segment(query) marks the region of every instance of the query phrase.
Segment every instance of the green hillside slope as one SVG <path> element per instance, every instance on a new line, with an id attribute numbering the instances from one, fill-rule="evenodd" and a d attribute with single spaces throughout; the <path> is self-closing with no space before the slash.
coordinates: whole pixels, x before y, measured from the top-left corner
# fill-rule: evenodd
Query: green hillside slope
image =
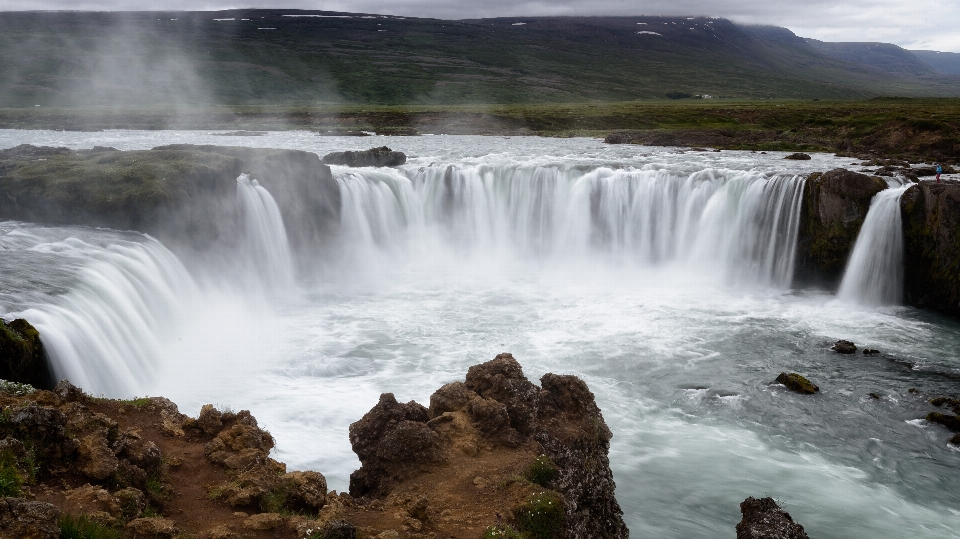
<path id="1" fill-rule="evenodd" d="M 960 78 L 931 73 L 892 74 L 872 66 L 830 57 L 783 28 L 738 26 L 724 19 L 698 18 L 630 17 L 492 19 L 453 21 L 292 10 L 237 10 L 217 12 L 64 13 L 2 12 L 0 20 L 0 106 L 160 104 L 314 104 L 319 103 L 400 104 L 545 103 L 663 99 L 668 93 L 746 98 L 858 98 L 879 95 L 926 96 L 960 96 Z"/>

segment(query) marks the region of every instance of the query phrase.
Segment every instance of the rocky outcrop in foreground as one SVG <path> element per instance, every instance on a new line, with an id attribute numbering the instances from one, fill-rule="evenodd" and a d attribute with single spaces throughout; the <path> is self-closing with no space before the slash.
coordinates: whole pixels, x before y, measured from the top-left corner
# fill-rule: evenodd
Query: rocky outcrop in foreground
<path id="1" fill-rule="evenodd" d="M 923 182 L 908 189 L 901 197 L 901 212 L 904 234 L 904 282 L 905 300 L 910 305 L 937 309 L 953 315 L 960 315 L 960 184 Z"/>
<path id="2" fill-rule="evenodd" d="M 836 169 L 825 173 L 814 173 L 807 180 L 804 189 L 798 237 L 798 250 L 795 278 L 801 282 L 821 282 L 831 286 L 839 283 L 847 260 L 868 211 L 873 195 L 888 187 L 886 182 L 880 177 L 861 174 L 843 169 Z"/>
<path id="3" fill-rule="evenodd" d="M 328 167 L 315 154 L 303 151 L 211 146 L 173 145 L 138 151 L 121 151 L 104 147 L 75 151 L 69 149 L 22 145 L 0 151 L 0 219 L 11 219 L 58 225 L 84 225 L 145 232 L 162 240 L 189 244 L 202 248 L 216 241 L 234 241 L 239 219 L 235 179 L 242 173 L 248 173 L 270 191 L 280 207 L 291 242 L 295 247 L 311 247 L 336 228 L 339 222 L 340 193 Z"/>
<path id="4" fill-rule="evenodd" d="M 519 364 L 507 353 L 469 369 L 465 381 L 446 384 L 432 396 L 429 408 L 413 402 L 401 404 L 390 394 L 384 394 L 374 408 L 350 427 L 350 440 L 363 465 L 351 477 L 351 494 L 328 491 L 325 476 L 315 471 L 287 471 L 285 465 L 269 457 L 275 441 L 248 411 L 230 412 L 205 404 L 196 418 L 181 414 L 173 403 L 163 398 L 116 400 L 94 398 L 64 381 L 51 392 L 0 383 L 0 537 L 58 539 L 62 530 L 93 529 L 93 536 L 162 539 L 193 536 L 199 539 L 338 538 L 523 537 L 543 539 L 585 537 L 627 538 L 628 534 L 615 494 L 607 456 L 611 434 L 586 384 L 577 377 L 546 374 L 538 387 L 526 379 Z"/>
<path id="5" fill-rule="evenodd" d="M 628 537 L 614 493 L 615 486 L 607 457 L 611 435 L 586 384 L 576 376 L 544 375 L 538 388 L 525 377 L 519 364 L 510 354 L 500 354 L 493 360 L 470 368 L 464 381 L 446 384 L 431 396 L 429 409 L 415 402 L 399 404 L 391 393 L 382 395 L 379 403 L 350 429 L 350 441 L 363 466 L 351 476 L 350 493 L 354 498 L 391 501 L 415 484 L 423 486 L 421 496 L 433 492 L 433 499 L 423 498 L 423 518 L 413 528 L 432 525 L 445 534 L 459 527 L 458 536 L 479 536 L 486 529 L 509 533 L 507 527 L 523 532 L 543 526 L 556 527 L 550 537 Z M 434 504 L 443 498 L 473 508 L 477 501 L 463 498 L 462 489 L 496 501 L 483 516 L 480 507 L 474 517 L 452 524 Z M 450 474 L 461 476 L 452 481 L 437 480 Z"/>

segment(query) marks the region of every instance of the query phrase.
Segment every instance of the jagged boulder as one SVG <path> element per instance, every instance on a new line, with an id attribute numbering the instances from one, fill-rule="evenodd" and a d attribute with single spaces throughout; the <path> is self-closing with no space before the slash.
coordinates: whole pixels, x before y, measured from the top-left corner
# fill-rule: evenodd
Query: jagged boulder
<path id="1" fill-rule="evenodd" d="M 54 385 L 53 377 L 38 330 L 24 319 L 17 319 L 8 323 L 0 319 L 0 379 L 27 384 L 39 389 L 52 389 Z"/>
<path id="2" fill-rule="evenodd" d="M 4 425 L 0 425 L 0 435 L 13 437 L 25 442 L 29 442 L 37 451 L 37 456 L 43 460 L 57 460 L 74 454 L 79 446 L 78 441 L 68 435 L 66 429 L 67 419 L 65 415 L 58 410 L 30 403 L 25 406 L 8 408 L 10 415 L 9 422 Z"/>
<path id="3" fill-rule="evenodd" d="M 388 482 L 420 472 L 426 467 L 443 459 L 437 434 L 427 426 L 429 411 L 421 405 L 412 401 L 405 404 L 398 403 L 392 393 L 381 394 L 378 404 L 349 428 L 350 442 L 362 465 L 360 469 L 350 475 L 350 494 L 356 497 L 382 493 Z"/>
<path id="4" fill-rule="evenodd" d="M 790 154 L 784 157 L 785 160 L 810 160 L 811 156 L 805 153 L 796 153 Z"/>
<path id="5" fill-rule="evenodd" d="M 492 360 L 470 368 L 465 381 L 446 384 L 431 396 L 429 411 L 416 403 L 398 404 L 392 394 L 383 394 L 378 405 L 350 428 L 351 440 L 363 466 L 351 476 L 351 496 L 386 496 L 397 477 L 414 477 L 442 451 L 461 452 L 471 457 L 477 456 L 476 440 L 481 440 L 488 453 L 497 447 L 520 451 L 545 451 L 544 461 L 552 463 L 549 483 L 560 494 L 562 510 L 562 537 L 597 537 L 626 538 L 628 534 L 614 491 L 615 487 L 608 457 L 611 434 L 586 383 L 574 376 L 543 375 L 540 388 L 526 378 L 520 365 L 510 354 L 500 354 Z M 380 446 L 403 424 L 423 425 L 428 416 L 430 420 L 425 426 L 439 434 L 436 447 L 431 436 L 429 459 L 420 454 L 409 461 L 421 466 L 405 465 L 405 474 L 385 473 Z M 478 477 L 473 482 L 481 489 L 486 481 Z M 415 448 L 407 448 L 405 455 L 416 455 Z M 538 460 L 534 452 L 530 457 L 531 462 Z"/>
<path id="6" fill-rule="evenodd" d="M 246 409 L 236 414 L 234 419 L 218 433 L 216 437 L 205 446 L 204 453 L 210 461 L 232 469 L 244 469 L 267 462 L 268 456 L 275 443 L 273 437 L 267 432 L 259 428 L 255 418 Z"/>
<path id="7" fill-rule="evenodd" d="M 374 148 L 364 151 L 353 151 L 335 152 L 328 154 L 323 157 L 323 163 L 355 167 L 390 167 L 403 165 L 406 161 L 406 156 L 403 152 L 394 151 L 384 145 L 383 147 Z"/>
<path id="8" fill-rule="evenodd" d="M 918 307 L 933 308 L 956 316 L 960 314 L 960 184 L 946 183 L 921 182 L 905 191 L 900 200 L 904 237 L 904 295 L 906 303 Z"/>
<path id="9" fill-rule="evenodd" d="M 0 498 L 0 537 L 22 539 L 60 539 L 60 530 L 57 524 L 61 511 L 53 504 L 17 498 Z"/>
<path id="10" fill-rule="evenodd" d="M 326 502 L 327 483 L 325 477 L 317 471 L 297 471 L 285 474 L 282 480 L 284 484 L 286 493 L 286 505 L 295 510 L 308 510 L 316 512 L 323 508 Z"/>
<path id="11" fill-rule="evenodd" d="M 792 517 L 786 512 L 771 498 L 756 499 L 749 496 L 745 501 L 740 504 L 743 519 L 736 525 L 737 539 L 809 539 L 804 530 L 803 526 L 793 521 Z"/>
<path id="12" fill-rule="evenodd" d="M 887 188 L 887 183 L 880 177 L 861 174 L 843 169 L 836 169 L 825 173 L 817 173 L 810 175 L 805 184 L 801 209 L 795 277 L 802 282 L 821 282 L 832 286 L 838 284 L 848 258 L 869 208 L 872 198 L 879 192 Z"/>
<path id="13" fill-rule="evenodd" d="M 97 434 L 91 434 L 81 438 L 78 453 L 78 462 L 81 473 L 91 479 L 99 481 L 106 480 L 118 470 L 119 461 L 105 438 Z"/>

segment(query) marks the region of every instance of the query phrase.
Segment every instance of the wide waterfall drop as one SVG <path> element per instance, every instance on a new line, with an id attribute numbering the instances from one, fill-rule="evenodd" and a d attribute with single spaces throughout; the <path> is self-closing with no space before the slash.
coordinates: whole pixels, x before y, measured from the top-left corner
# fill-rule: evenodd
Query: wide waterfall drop
<path id="1" fill-rule="evenodd" d="M 870 307 L 900 304 L 903 298 L 903 239 L 900 203 L 900 198 L 910 185 L 885 189 L 874 196 L 850 257 L 837 295 L 840 299 Z"/>
<path id="2" fill-rule="evenodd" d="M 594 259 L 646 268 L 672 265 L 696 269 L 704 279 L 720 278 L 728 282 L 760 284 L 780 289 L 788 287 L 792 279 L 803 179 L 799 176 L 770 176 L 753 172 L 709 169 L 688 175 L 666 170 L 520 166 L 455 166 L 408 167 L 401 172 L 391 170 L 353 171 L 336 175 L 343 195 L 343 234 L 348 245 L 370 251 L 407 253 L 413 257 L 432 257 L 443 251 L 466 257 L 497 256 L 562 267 L 575 260 Z"/>
<path id="3" fill-rule="evenodd" d="M 289 243 L 280 210 L 270 193 L 255 180 L 250 178 L 248 174 L 241 174 L 237 179 L 237 192 L 243 218 L 243 233 L 248 261 L 260 282 L 274 289 L 285 289 L 290 287 L 294 281 L 294 266 Z"/>
<path id="4" fill-rule="evenodd" d="M 198 291 L 192 278 L 178 259 L 157 241 L 148 238 L 145 242 L 118 242 L 106 248 L 89 244 L 77 238 L 68 238 L 62 242 L 38 244 L 38 248 L 63 253 L 67 248 L 82 265 L 70 291 L 24 311 L 23 316 L 31 320 L 41 333 L 56 378 L 69 380 L 95 394 L 122 395 L 143 394 L 150 389 L 167 352 L 170 341 L 180 334 L 187 319 L 186 298 L 195 297 Z"/>

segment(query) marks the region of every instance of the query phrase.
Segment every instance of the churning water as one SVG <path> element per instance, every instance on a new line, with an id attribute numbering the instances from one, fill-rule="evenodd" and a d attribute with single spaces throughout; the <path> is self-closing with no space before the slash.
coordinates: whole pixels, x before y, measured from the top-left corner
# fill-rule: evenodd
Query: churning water
<path id="1" fill-rule="evenodd" d="M 169 396 L 190 414 L 206 402 L 251 410 L 278 440 L 277 457 L 295 468 L 319 469 L 336 489 L 346 489 L 348 474 L 359 465 L 348 444 L 347 427 L 375 404 L 381 391 L 425 403 L 436 387 L 464 376 L 467 367 L 510 350 L 533 380 L 548 372 L 579 374 L 589 383 L 612 430 L 611 462 L 626 520 L 634 537 L 732 537 L 743 498 L 774 495 L 813 537 L 958 537 L 960 496 L 954 486 L 960 453 L 946 445 L 947 431 L 920 420 L 928 408 L 912 387 L 926 394 L 955 394 L 960 368 L 960 327 L 954 322 L 917 310 L 844 301 L 824 292 L 790 288 L 803 173 L 851 164 L 823 154 L 801 163 L 749 152 L 697 152 L 605 145 L 596 140 L 489 137 L 325 138 L 295 131 L 239 140 L 195 132 L 71 133 L 0 131 L 0 148 L 22 143 L 131 149 L 181 142 L 299 148 L 319 153 L 387 144 L 410 155 L 408 164 L 395 169 L 333 167 L 344 200 L 340 242 L 288 281 L 273 279 L 294 267 L 275 248 L 296 216 L 271 217 L 269 194 L 241 178 L 237 196 L 244 197 L 246 245 L 211 262 L 136 233 L 0 222 L 0 315 L 24 316 L 39 327 L 62 373 L 90 391 L 121 397 L 150 393 Z M 800 372 L 822 387 L 819 396 L 798 396 L 770 383 L 782 371 Z M 840 337 L 884 352 L 880 358 L 838 356 L 827 348 Z"/>

